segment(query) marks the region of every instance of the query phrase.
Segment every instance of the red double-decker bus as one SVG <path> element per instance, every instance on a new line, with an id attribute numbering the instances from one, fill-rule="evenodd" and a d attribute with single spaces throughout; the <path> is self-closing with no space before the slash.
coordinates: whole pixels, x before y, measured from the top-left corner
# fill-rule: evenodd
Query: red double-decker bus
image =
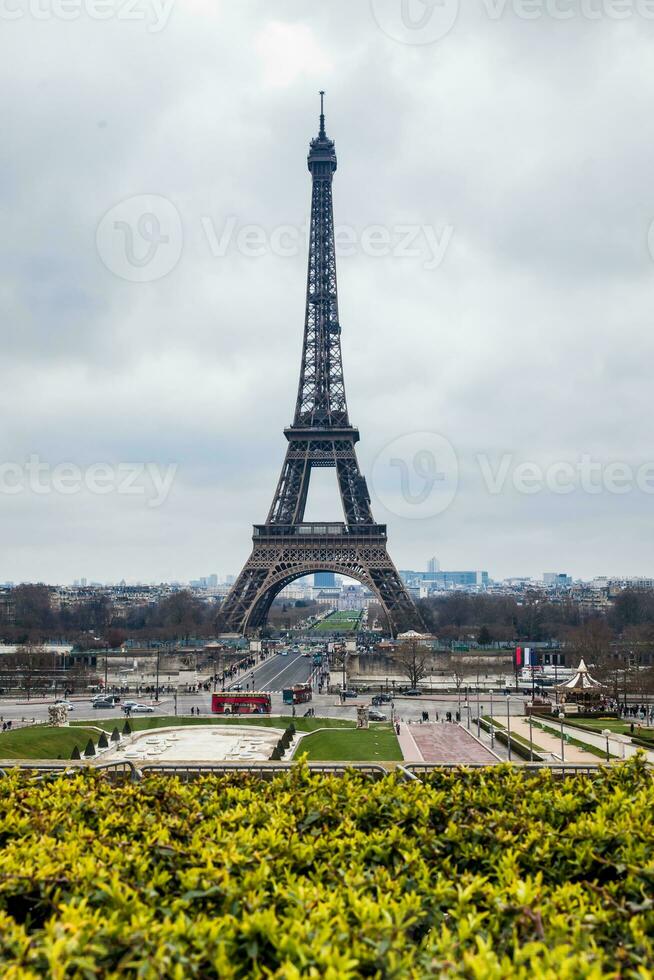
<path id="1" fill-rule="evenodd" d="M 269 714 L 271 710 L 271 697 L 269 693 L 263 692 L 232 692 L 227 691 L 213 693 L 211 707 L 212 713 L 227 714 Z"/>

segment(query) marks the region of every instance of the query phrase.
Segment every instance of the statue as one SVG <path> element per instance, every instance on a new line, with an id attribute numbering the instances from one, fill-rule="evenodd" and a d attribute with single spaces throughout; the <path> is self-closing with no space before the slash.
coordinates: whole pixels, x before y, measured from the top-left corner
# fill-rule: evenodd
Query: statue
<path id="1" fill-rule="evenodd" d="M 68 708 L 63 704 L 55 704 L 48 707 L 48 711 L 50 720 L 50 724 L 56 727 L 61 727 L 68 726 Z"/>
<path id="2" fill-rule="evenodd" d="M 369 710 L 367 706 L 357 707 L 357 729 L 369 729 Z"/>

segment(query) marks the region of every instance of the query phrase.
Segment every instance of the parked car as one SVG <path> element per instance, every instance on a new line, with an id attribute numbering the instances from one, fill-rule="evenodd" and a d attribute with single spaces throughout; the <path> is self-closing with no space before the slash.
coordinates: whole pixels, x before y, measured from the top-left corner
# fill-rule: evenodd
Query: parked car
<path id="1" fill-rule="evenodd" d="M 75 705 L 71 702 L 65 699 L 55 699 L 55 705 L 61 705 L 65 707 L 70 711 L 75 709 Z"/>
<path id="2" fill-rule="evenodd" d="M 105 709 L 112 708 L 116 706 L 114 700 L 108 700 L 94 699 L 91 706 L 95 709 Z"/>
<path id="3" fill-rule="evenodd" d="M 155 709 L 151 706 L 138 703 L 135 703 L 128 707 L 123 704 L 123 711 L 133 713 L 152 713 Z"/>
<path id="4" fill-rule="evenodd" d="M 387 717 L 384 713 L 373 708 L 369 710 L 368 716 L 370 721 L 381 722 L 386 721 Z"/>
<path id="5" fill-rule="evenodd" d="M 393 699 L 390 694 L 381 694 L 373 696 L 372 700 L 372 704 L 376 706 L 387 703 L 391 703 Z"/>
<path id="6" fill-rule="evenodd" d="M 418 697 L 422 696 L 423 692 L 419 689 L 409 689 L 404 692 L 407 696 Z"/>
<path id="7" fill-rule="evenodd" d="M 345 699 L 346 698 L 356 698 L 359 696 L 357 691 L 355 690 L 346 690 L 342 692 Z"/>

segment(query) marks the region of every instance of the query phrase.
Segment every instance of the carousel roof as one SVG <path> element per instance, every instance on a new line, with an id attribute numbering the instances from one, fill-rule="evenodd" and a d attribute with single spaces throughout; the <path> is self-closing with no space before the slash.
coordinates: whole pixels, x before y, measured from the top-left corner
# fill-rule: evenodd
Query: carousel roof
<path id="1" fill-rule="evenodd" d="M 561 691 L 572 690 L 589 690 L 598 689 L 604 686 L 590 675 L 584 660 L 582 658 L 576 673 L 570 680 L 565 683 L 558 686 L 557 690 Z"/>

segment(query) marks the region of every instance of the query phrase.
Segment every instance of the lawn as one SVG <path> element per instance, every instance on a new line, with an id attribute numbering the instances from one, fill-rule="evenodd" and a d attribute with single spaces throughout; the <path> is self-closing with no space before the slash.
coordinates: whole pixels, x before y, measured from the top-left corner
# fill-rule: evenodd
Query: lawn
<path id="1" fill-rule="evenodd" d="M 23 759 L 69 759 L 76 744 L 82 754 L 90 737 L 97 745 L 99 728 L 111 733 L 116 726 L 122 734 L 124 718 L 118 716 L 114 719 L 72 722 L 70 727 L 56 727 L 43 724 L 28 727 L 0 734 L 0 759 L 6 760 Z M 161 727 L 195 725 L 252 725 L 285 729 L 292 720 L 297 730 L 311 732 L 321 728 L 355 728 L 355 723 L 340 719 L 296 718 L 284 717 L 258 718 L 248 717 L 227 719 L 214 717 L 196 718 L 170 716 L 166 717 L 153 717 L 131 718 L 130 725 L 133 731 L 142 731 Z"/>
<path id="2" fill-rule="evenodd" d="M 92 729 L 80 726 L 68 727 L 53 727 L 46 725 L 37 725 L 5 732 L 0 735 L 0 759 L 6 760 L 15 759 L 56 759 L 60 757 L 65 760 L 69 760 L 75 744 L 83 752 L 90 737 L 97 743 L 98 733 Z"/>
<path id="3" fill-rule="evenodd" d="M 355 632 L 359 627 L 362 616 L 361 611 L 340 611 L 332 613 L 326 618 L 315 625 L 312 629 L 313 631 L 334 633 L 339 632 Z"/>
<path id="4" fill-rule="evenodd" d="M 395 733 L 390 725 L 374 725 L 367 730 L 318 732 L 303 739 L 299 747 L 299 755 L 307 754 L 309 761 L 349 761 L 353 762 L 402 761 L 403 757 Z"/>
<path id="5" fill-rule="evenodd" d="M 240 725 L 269 727 L 284 729 L 292 722 L 298 731 L 312 732 L 318 729 L 327 727 L 346 728 L 355 728 L 355 722 L 332 718 L 309 718 L 285 716 L 264 717 L 252 715 L 237 717 L 214 716 L 197 717 L 179 716 L 156 716 L 132 717 L 128 720 L 133 731 L 139 731 L 162 727 L 198 725 Z M 122 732 L 124 716 L 114 719 L 104 719 L 95 724 L 109 733 L 116 727 Z M 74 726 L 89 724 L 89 722 L 78 721 L 70 723 Z"/>
<path id="6" fill-rule="evenodd" d="M 625 723 L 621 720 L 613 717 L 607 718 L 577 719 L 572 716 L 566 719 L 566 723 L 582 729 L 600 733 L 605 729 L 617 734 L 631 735 L 630 723 Z M 634 720 L 634 728 L 633 735 L 645 740 L 649 740 L 654 741 L 654 729 L 645 727 L 641 722 L 640 732 L 638 729 L 638 722 Z"/>

